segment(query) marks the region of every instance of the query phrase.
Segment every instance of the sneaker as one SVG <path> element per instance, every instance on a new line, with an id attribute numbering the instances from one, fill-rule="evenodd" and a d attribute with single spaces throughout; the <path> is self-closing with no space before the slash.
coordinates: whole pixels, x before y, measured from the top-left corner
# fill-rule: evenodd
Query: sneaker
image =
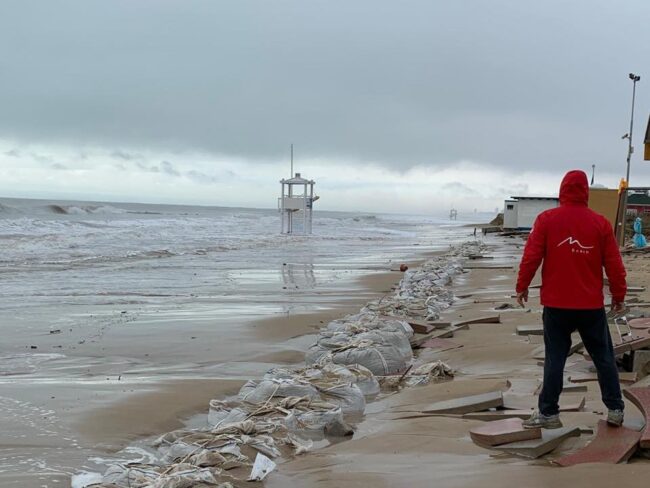
<path id="1" fill-rule="evenodd" d="M 623 410 L 609 410 L 607 417 L 607 423 L 612 426 L 619 427 L 623 424 L 624 418 L 624 414 Z"/>
<path id="2" fill-rule="evenodd" d="M 555 429 L 560 428 L 563 426 L 560 420 L 559 414 L 555 415 L 544 415 L 539 412 L 534 412 L 529 419 L 523 421 L 522 426 L 527 429 L 540 428 L 551 429 Z"/>

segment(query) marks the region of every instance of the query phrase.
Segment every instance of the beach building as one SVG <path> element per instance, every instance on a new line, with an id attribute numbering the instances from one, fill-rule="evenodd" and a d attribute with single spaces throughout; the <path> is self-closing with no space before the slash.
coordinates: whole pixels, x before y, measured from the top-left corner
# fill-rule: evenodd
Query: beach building
<path id="1" fill-rule="evenodd" d="M 559 204 L 559 198 L 555 197 L 519 196 L 514 196 L 504 202 L 504 229 L 511 230 L 530 230 L 537 216 L 542 212 L 548 209 L 557 207 Z"/>
<path id="2" fill-rule="evenodd" d="M 635 215 L 650 214 L 650 197 L 647 192 L 638 192 L 634 193 L 629 193 L 627 199 L 627 213 Z"/>

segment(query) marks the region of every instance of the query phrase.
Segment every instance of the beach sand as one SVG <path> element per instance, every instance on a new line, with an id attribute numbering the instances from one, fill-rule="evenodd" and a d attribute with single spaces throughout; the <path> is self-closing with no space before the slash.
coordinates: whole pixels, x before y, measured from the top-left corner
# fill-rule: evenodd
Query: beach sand
<path id="1" fill-rule="evenodd" d="M 389 394 L 368 406 L 365 417 L 352 440 L 330 446 L 280 465 L 277 472 L 269 476 L 266 486 L 270 488 L 345 487 L 463 487 L 493 488 L 508 486 L 542 487 L 563 486 L 582 487 L 643 486 L 650 475 L 650 461 L 635 457 L 626 465 L 583 465 L 570 468 L 552 467 L 548 461 L 585 445 L 593 437 L 587 434 L 569 439 L 545 459 L 530 461 L 478 447 L 469 439 L 469 429 L 482 423 L 449 416 L 415 416 L 433 402 L 497 390 L 531 409 L 537 405 L 535 393 L 543 370 L 534 357 L 539 351 L 540 337 L 522 337 L 515 334 L 515 326 L 541 324 L 541 310 L 537 291 L 531 290 L 530 308 L 501 311 L 502 324 L 472 324 L 469 329 L 456 332 L 452 340 L 464 347 L 438 353 L 424 349 L 420 354 L 419 361 L 441 359 L 458 371 L 453 380 L 407 389 L 395 394 Z M 457 296 L 466 296 L 445 313 L 442 319 L 451 321 L 495 312 L 493 307 L 502 303 L 514 303 L 510 296 L 513 292 L 517 261 L 521 251 L 521 240 L 506 239 L 505 244 L 495 246 L 487 253 L 496 259 L 483 262 L 485 266 L 514 265 L 510 270 L 474 270 L 456 281 L 455 292 Z M 584 411 L 561 414 L 565 425 L 594 427 L 606 410 L 600 400 L 598 384 L 591 382 L 586 393 L 564 393 L 561 400 L 569 401 L 585 395 L 587 399 Z M 626 257 L 630 284 L 650 286 L 648 257 Z M 625 424 L 639 428 L 642 423 L 640 414 L 628 401 Z M 582 368 L 580 358 L 576 354 L 568 360 L 567 368 Z M 650 295 L 647 290 L 638 296 L 645 302 Z"/>

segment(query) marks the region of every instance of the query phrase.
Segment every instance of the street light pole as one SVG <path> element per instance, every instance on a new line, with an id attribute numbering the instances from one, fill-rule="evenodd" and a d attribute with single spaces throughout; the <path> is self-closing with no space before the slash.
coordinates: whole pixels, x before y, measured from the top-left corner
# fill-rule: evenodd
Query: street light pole
<path id="1" fill-rule="evenodd" d="M 630 168 L 631 156 L 633 152 L 632 140 L 633 134 L 634 109 L 635 103 L 635 93 L 636 83 L 640 80 L 640 76 L 630 72 L 629 77 L 633 82 L 632 106 L 631 110 L 630 129 L 629 134 L 627 134 L 628 142 L 627 166 L 626 177 L 626 181 L 629 187 Z"/>

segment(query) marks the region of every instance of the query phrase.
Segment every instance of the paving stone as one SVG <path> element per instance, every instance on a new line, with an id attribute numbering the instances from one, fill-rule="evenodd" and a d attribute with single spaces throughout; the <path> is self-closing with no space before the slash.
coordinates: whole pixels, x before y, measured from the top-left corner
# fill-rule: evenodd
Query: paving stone
<path id="1" fill-rule="evenodd" d="M 625 427 L 613 427 L 608 425 L 605 420 L 599 420 L 597 431 L 595 438 L 588 445 L 572 454 L 556 459 L 553 462 L 561 466 L 569 466 L 586 463 L 609 463 L 614 464 L 627 461 L 637 449 L 641 433 Z"/>
<path id="2" fill-rule="evenodd" d="M 501 391 L 494 391 L 483 394 L 475 395 L 444 401 L 434 403 L 422 409 L 422 413 L 449 414 L 462 414 L 480 411 L 503 406 L 503 396 Z"/>
<path id="3" fill-rule="evenodd" d="M 650 448 L 650 387 L 631 387 L 624 390 L 623 392 L 626 398 L 632 402 L 643 414 L 645 421 L 645 425 L 641 433 L 640 442 L 640 446 L 645 449 Z"/>
<path id="4" fill-rule="evenodd" d="M 481 446 L 495 446 L 508 443 L 534 439 L 540 439 L 542 435 L 540 428 L 532 429 L 525 429 L 522 425 L 522 420 L 518 418 L 512 418 L 510 419 L 498 420 L 490 422 L 470 430 L 470 436 L 475 443 Z"/>
<path id="5" fill-rule="evenodd" d="M 565 440 L 570 437 L 578 437 L 582 434 L 579 427 L 565 427 L 557 429 L 542 429 L 542 438 L 509 443 L 494 447 L 494 449 L 531 459 L 536 459 L 554 450 Z"/>

